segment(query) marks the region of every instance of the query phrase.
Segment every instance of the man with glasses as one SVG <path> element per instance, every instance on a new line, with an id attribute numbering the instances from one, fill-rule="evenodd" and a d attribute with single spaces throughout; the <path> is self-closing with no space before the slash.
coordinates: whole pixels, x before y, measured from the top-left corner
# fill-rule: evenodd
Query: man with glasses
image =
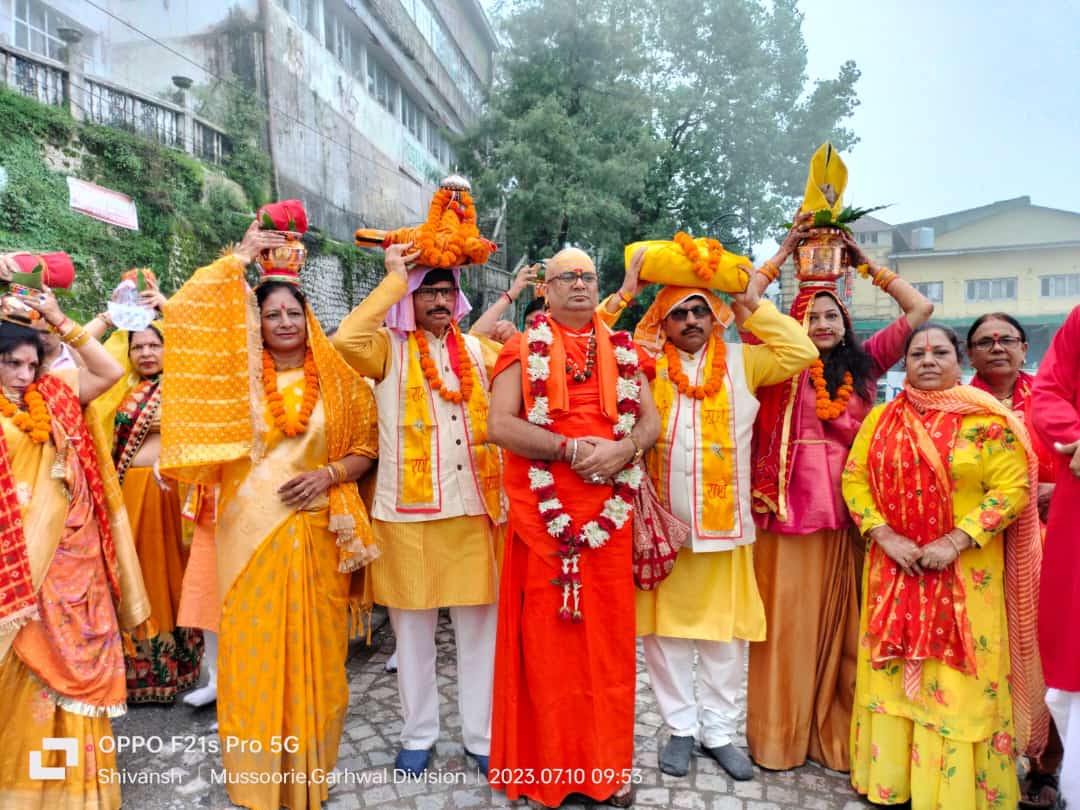
<path id="1" fill-rule="evenodd" d="M 387 606 L 397 641 L 397 677 L 404 723 L 395 768 L 416 777 L 428 767 L 431 749 L 439 735 L 439 698 L 437 690 L 435 637 L 439 608 L 448 606 L 456 637 L 460 711 L 465 752 L 486 775 L 490 742 L 490 718 L 496 619 L 497 546 L 501 545 L 504 516 L 499 449 L 487 441 L 489 373 L 496 357 L 474 337 L 462 334 L 457 324 L 471 309 L 460 289 L 460 267 L 409 267 L 419 256 L 410 243 L 389 245 L 385 254 L 386 277 L 341 324 L 333 342 L 356 371 L 375 382 L 380 451 L 371 517 L 380 555 L 370 566 L 375 602 Z"/>
<path id="2" fill-rule="evenodd" d="M 524 795 L 547 806 L 559 806 L 571 792 L 619 806 L 629 806 L 632 799 L 635 670 L 631 522 L 632 480 L 641 481 L 636 463 L 656 438 L 657 417 L 629 334 L 611 332 L 595 314 L 599 283 L 593 261 L 581 250 L 568 247 L 546 262 L 546 300 L 549 308 L 524 335 L 516 335 L 504 345 L 494 375 L 489 435 L 505 450 L 505 487 L 512 517 L 503 561 L 496 663 L 490 783 L 512 800 Z"/>
<path id="3" fill-rule="evenodd" d="M 691 528 L 689 539 L 679 552 L 671 573 L 653 589 L 636 592 L 637 634 L 642 636 L 646 663 L 661 714 L 672 735 L 659 753 L 659 768 L 669 775 L 686 776 L 697 738 L 705 752 L 738 781 L 753 778 L 750 758 L 734 745 L 738 722 L 741 682 L 745 672 L 747 642 L 764 640 L 766 631 L 764 607 L 757 587 L 752 556 L 755 528 L 751 512 L 750 461 L 752 431 L 758 409 L 757 388 L 792 378 L 818 358 L 818 351 L 799 323 L 759 297 L 770 279 L 761 272 L 753 276 L 745 292 L 733 296 L 735 313 L 711 289 L 663 286 L 636 329 L 635 342 L 656 358 L 652 389 L 661 423 L 660 437 L 647 456 L 647 468 L 663 505 Z M 759 345 L 723 342 L 723 331 L 737 315 L 740 327 L 761 340 Z M 631 262 L 622 290 L 637 292 L 640 254 Z M 609 317 L 619 317 L 608 308 L 601 311 Z"/>

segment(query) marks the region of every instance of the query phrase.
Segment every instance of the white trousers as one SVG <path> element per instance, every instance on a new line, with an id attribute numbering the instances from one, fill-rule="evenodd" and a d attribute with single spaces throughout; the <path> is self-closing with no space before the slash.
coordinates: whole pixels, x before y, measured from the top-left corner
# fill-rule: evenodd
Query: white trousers
<path id="1" fill-rule="evenodd" d="M 1063 758 L 1060 771 L 1059 794 L 1066 802 L 1067 806 L 1080 808 L 1080 692 L 1071 692 L 1051 688 L 1047 690 L 1046 701 L 1063 744 Z"/>
<path id="2" fill-rule="evenodd" d="M 740 687 L 746 664 L 746 641 L 718 642 L 650 635 L 643 638 L 644 657 L 661 715 L 673 735 L 699 737 L 705 747 L 718 747 L 732 743 L 738 730 Z M 701 710 L 695 697 L 695 679 L 699 686 Z M 697 674 L 695 678 L 694 657 L 695 647 L 698 654 Z"/>
<path id="3" fill-rule="evenodd" d="M 439 609 L 413 610 L 389 608 L 388 613 L 397 641 L 397 680 L 404 722 L 400 739 L 404 749 L 427 750 L 437 741 L 440 731 L 435 638 Z M 459 707 L 462 723 L 464 745 L 472 753 L 486 755 L 490 753 L 491 713 L 497 616 L 497 604 L 449 608 L 456 641 Z"/>

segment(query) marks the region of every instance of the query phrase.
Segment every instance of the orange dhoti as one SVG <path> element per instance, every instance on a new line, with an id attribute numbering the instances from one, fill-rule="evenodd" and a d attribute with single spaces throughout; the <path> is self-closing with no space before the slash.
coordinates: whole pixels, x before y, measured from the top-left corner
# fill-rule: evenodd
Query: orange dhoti
<path id="1" fill-rule="evenodd" d="M 556 540 L 548 534 L 529 484 L 529 460 L 506 452 L 503 482 L 511 505 L 500 587 L 489 782 L 513 800 L 525 795 L 556 807 L 572 792 L 605 800 L 629 781 L 632 771 L 636 658 L 631 522 L 613 532 L 604 547 L 582 549 L 580 605 L 584 621 L 574 622 L 559 618 L 563 590 L 551 583 L 560 571 Z M 612 436 L 612 423 L 602 415 L 597 378 L 568 388 L 569 408 L 555 419 L 555 429 L 565 437 Z M 612 492 L 611 484 L 587 484 L 565 462 L 551 463 L 557 495 L 577 528 L 599 515 Z M 568 339 L 567 350 L 584 366 L 584 351 Z M 516 350 L 516 339 L 507 343 L 499 365 Z"/>

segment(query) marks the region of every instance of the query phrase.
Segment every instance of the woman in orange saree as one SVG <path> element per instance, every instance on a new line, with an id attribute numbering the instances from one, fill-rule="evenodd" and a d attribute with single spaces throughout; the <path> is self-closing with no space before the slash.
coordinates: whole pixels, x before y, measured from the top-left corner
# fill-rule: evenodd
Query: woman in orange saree
<path id="1" fill-rule="evenodd" d="M 51 293 L 32 303 L 72 346 L 80 348 L 85 366 L 62 379 L 42 371 L 43 346 L 35 330 L 0 322 L 0 535 L 0 687 L 4 709 L 4 732 L 0 737 L 0 806 L 27 809 L 95 810 L 120 807 L 120 785 L 107 776 L 116 769 L 110 719 L 126 712 L 126 693 L 121 629 L 134 630 L 150 612 L 107 443 L 84 420 L 78 391 L 93 397 L 117 380 L 121 371 L 99 344 L 60 312 Z M 46 738 L 64 738 L 65 750 L 45 750 Z"/>
<path id="2" fill-rule="evenodd" d="M 351 574 L 376 556 L 367 514 L 353 482 L 370 467 L 377 451 L 375 411 L 370 387 L 335 352 L 299 291 L 296 270 L 275 273 L 263 251 L 291 250 L 285 234 L 258 230 L 256 222 L 235 252 L 198 271 L 166 305 L 162 468 L 184 481 L 220 486 L 215 537 L 220 606 L 217 709 L 227 792 L 234 803 L 259 810 L 316 808 L 328 797 L 325 775 L 333 771 L 348 701 L 345 667 L 350 605 L 358 607 L 360 580 Z M 252 296 L 244 281 L 245 264 L 260 256 L 266 260 L 262 282 Z"/>

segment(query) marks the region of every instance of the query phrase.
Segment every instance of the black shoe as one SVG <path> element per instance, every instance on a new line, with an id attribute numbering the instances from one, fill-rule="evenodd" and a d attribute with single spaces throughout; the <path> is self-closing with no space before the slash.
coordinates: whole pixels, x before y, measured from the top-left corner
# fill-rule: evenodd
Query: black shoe
<path id="1" fill-rule="evenodd" d="M 732 778 L 738 781 L 746 781 L 753 778 L 753 765 L 749 757 L 742 751 L 730 743 L 723 746 L 708 748 L 704 749 Z"/>
<path id="2" fill-rule="evenodd" d="M 680 777 L 687 775 L 695 741 L 693 736 L 676 736 L 672 735 L 659 755 L 659 767 L 662 772 L 669 775 Z"/>

